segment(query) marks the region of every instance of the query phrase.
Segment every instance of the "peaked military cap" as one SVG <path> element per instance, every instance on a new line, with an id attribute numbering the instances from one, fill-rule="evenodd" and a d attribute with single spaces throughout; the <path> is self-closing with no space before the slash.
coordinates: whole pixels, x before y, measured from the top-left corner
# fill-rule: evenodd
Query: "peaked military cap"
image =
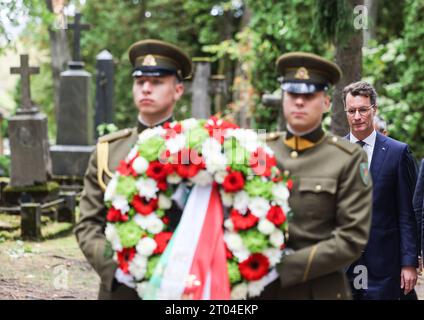
<path id="1" fill-rule="evenodd" d="M 189 77 L 192 71 L 192 64 L 190 58 L 179 48 L 169 43 L 158 40 L 150 39 L 135 42 L 129 49 L 129 59 L 133 67 L 133 77 L 150 76 L 175 75 L 181 79 Z"/>
<path id="2" fill-rule="evenodd" d="M 281 88 L 285 91 L 295 93 L 305 94 L 320 91 L 327 90 L 331 84 L 335 84 L 340 80 L 342 73 L 338 65 L 315 54 L 303 52 L 291 52 L 280 56 L 277 61 L 277 69 L 281 76 Z"/>

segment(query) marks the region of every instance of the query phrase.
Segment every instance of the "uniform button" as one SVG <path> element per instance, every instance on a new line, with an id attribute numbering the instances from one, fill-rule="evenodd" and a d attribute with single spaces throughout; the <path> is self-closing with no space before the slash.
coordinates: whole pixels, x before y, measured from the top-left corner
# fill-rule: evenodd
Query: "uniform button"
<path id="1" fill-rule="evenodd" d="M 337 137 L 333 137 L 332 140 L 334 143 L 337 142 L 338 138 Z"/>
<path id="2" fill-rule="evenodd" d="M 290 157 L 293 159 L 297 158 L 298 156 L 298 152 L 297 151 L 293 151 L 290 153 Z"/>
<path id="3" fill-rule="evenodd" d="M 337 293 L 337 299 L 341 299 L 341 297 L 342 297 L 340 293 Z"/>
<path id="4" fill-rule="evenodd" d="M 317 191 L 321 191 L 322 190 L 322 186 L 318 184 L 318 185 L 315 186 L 315 190 Z"/>

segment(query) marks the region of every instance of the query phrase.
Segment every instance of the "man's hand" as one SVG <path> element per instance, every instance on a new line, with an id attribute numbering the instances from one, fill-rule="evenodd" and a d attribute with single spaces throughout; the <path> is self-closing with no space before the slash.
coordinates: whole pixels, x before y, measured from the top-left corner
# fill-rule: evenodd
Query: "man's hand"
<path id="1" fill-rule="evenodd" d="M 401 289 L 404 289 L 404 293 L 405 295 L 412 291 L 416 284 L 417 280 L 417 272 L 415 268 L 416 267 L 412 267 L 406 266 L 408 267 L 402 267 L 401 272 Z"/>

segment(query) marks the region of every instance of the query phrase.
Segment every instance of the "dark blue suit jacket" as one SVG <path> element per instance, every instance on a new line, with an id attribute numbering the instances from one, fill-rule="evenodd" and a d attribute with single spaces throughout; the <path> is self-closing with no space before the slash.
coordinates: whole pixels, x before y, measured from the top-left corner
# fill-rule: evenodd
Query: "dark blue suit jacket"
<path id="1" fill-rule="evenodd" d="M 424 205 L 424 159 L 422 159 L 420 167 L 418 177 L 414 194 L 413 201 L 413 205 L 415 213 L 418 223 L 418 236 L 421 245 L 418 252 L 422 257 L 423 255 L 422 251 L 424 247 L 422 235 L 423 233 L 423 225 Z"/>
<path id="2" fill-rule="evenodd" d="M 371 230 L 369 240 L 361 258 L 357 263 L 367 266 L 368 273 L 368 289 L 362 293 L 364 299 L 398 299 L 400 295 L 400 273 L 403 266 L 418 267 L 417 222 L 412 205 L 412 201 L 416 180 L 416 171 L 414 161 L 407 145 L 401 142 L 377 133 L 370 169 L 373 182 L 373 206 Z"/>

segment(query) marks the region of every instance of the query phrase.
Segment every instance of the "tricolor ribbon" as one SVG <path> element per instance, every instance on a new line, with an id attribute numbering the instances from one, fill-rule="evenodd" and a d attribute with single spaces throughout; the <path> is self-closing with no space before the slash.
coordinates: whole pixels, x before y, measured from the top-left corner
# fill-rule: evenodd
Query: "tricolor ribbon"
<path id="1" fill-rule="evenodd" d="M 216 184 L 208 186 L 194 186 L 191 192 L 180 221 L 178 227 L 161 257 L 149 282 L 144 299 L 219 299 L 226 300 L 230 298 L 230 287 L 227 269 L 226 256 L 223 235 L 223 209 Z"/>

